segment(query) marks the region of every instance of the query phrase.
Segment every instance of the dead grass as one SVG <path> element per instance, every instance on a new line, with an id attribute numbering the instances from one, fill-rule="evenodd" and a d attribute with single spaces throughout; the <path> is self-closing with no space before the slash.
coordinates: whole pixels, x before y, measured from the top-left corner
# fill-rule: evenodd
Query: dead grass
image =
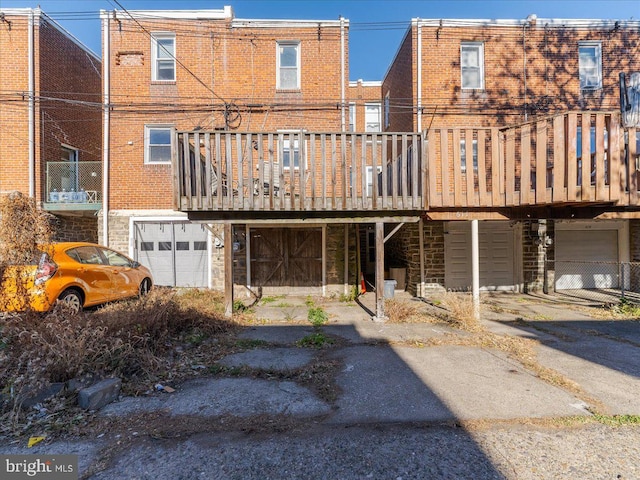
<path id="1" fill-rule="evenodd" d="M 469 293 L 447 292 L 440 297 L 441 304 L 450 312 L 447 319 L 454 327 L 471 332 L 479 332 L 484 330 L 484 328 L 474 313 L 474 304 L 472 295 Z M 483 306 L 480 304 L 480 314 L 481 316 Z"/>
<path id="2" fill-rule="evenodd" d="M 193 349 L 234 330 L 238 324 L 223 319 L 217 293 L 190 291 L 180 294 L 168 289 L 156 289 L 143 298 L 111 304 L 93 313 L 70 315 L 59 307 L 46 315 L 30 313 L 8 317 L 2 324 L 0 347 L 0 384 L 3 396 L 11 400 L 4 405 L 4 413 L 10 415 L 9 423 L 15 425 L 20 422 L 15 417 L 21 416 L 19 405 L 25 397 L 54 382 L 64 382 L 87 374 L 102 377 L 118 376 L 123 379 L 123 390 L 129 393 L 138 393 L 161 376 L 166 378 L 182 360 L 180 352 Z M 213 344 L 224 348 L 225 342 L 217 342 Z"/>
<path id="3" fill-rule="evenodd" d="M 425 305 L 419 302 L 394 299 L 385 300 L 385 313 L 388 318 L 387 323 L 441 323 L 443 319 L 425 312 Z"/>

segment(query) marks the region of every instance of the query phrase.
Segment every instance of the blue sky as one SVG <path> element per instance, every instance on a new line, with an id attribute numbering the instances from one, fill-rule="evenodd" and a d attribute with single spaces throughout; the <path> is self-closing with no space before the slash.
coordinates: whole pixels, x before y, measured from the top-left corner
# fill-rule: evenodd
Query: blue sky
<path id="1" fill-rule="evenodd" d="M 640 19 L 640 0 L 539 0 L 535 1 L 507 0 L 362 0 L 323 1 L 287 0 L 274 1 L 258 0 L 217 1 L 213 0 L 117 0 L 126 10 L 161 9 L 217 9 L 230 4 L 237 18 L 264 18 L 334 20 L 342 16 L 350 20 L 350 79 L 381 80 L 394 56 L 411 18 L 447 18 L 522 19 L 533 13 L 542 18 Z M 0 0 L 0 8 L 25 7 L 40 7 L 96 53 L 100 54 L 100 25 L 98 15 L 100 9 L 111 10 L 119 8 L 114 0 Z"/>

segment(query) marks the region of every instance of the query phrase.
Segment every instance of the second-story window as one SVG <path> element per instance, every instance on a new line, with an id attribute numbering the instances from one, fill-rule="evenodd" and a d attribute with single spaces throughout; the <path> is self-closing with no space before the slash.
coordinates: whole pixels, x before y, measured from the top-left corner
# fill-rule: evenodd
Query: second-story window
<path id="1" fill-rule="evenodd" d="M 460 56 L 461 74 L 461 85 L 462 89 L 484 89 L 484 61 L 483 44 L 479 42 L 466 42 L 461 44 Z"/>
<path id="2" fill-rule="evenodd" d="M 283 90 L 296 90 L 300 89 L 300 46 L 299 42 L 278 42 L 277 47 L 277 71 L 276 88 Z"/>
<path id="3" fill-rule="evenodd" d="M 144 139 L 145 150 L 144 153 L 145 157 L 144 159 L 145 163 L 169 163 L 171 160 L 171 137 L 172 127 L 168 126 L 145 126 Z"/>
<path id="4" fill-rule="evenodd" d="M 600 42 L 581 42 L 579 45 L 579 68 L 580 90 L 596 90 L 602 88 L 602 69 L 601 46 Z"/>
<path id="5" fill-rule="evenodd" d="M 354 102 L 350 102 L 349 105 L 349 128 L 348 130 L 352 132 L 356 131 L 356 103 Z"/>
<path id="6" fill-rule="evenodd" d="M 176 44 L 175 34 L 171 33 L 152 33 L 152 81 L 176 81 L 176 76 L 175 44 Z"/>
<path id="7" fill-rule="evenodd" d="M 381 132 L 381 103 L 365 103 L 365 132 Z"/>

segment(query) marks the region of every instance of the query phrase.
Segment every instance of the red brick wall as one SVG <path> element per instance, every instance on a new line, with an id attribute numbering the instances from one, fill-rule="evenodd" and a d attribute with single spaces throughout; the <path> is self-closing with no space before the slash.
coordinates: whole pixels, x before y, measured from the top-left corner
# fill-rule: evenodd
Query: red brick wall
<path id="1" fill-rule="evenodd" d="M 114 106 L 111 119 L 110 209 L 172 209 L 171 165 L 144 165 L 144 126 L 156 124 L 174 125 L 179 129 L 193 129 L 199 126 L 206 130 L 225 129 L 224 104 L 232 104 L 232 112 L 239 108 L 240 117 L 229 126 L 238 131 L 274 131 L 278 129 L 306 129 L 314 131 L 339 131 L 341 127 L 340 27 L 230 28 L 228 21 L 167 20 L 142 22 L 146 32 L 136 24 L 123 19 L 121 25 L 111 21 L 111 96 Z M 184 66 L 176 65 L 177 81 L 171 84 L 151 82 L 151 40 L 148 32 L 176 32 L 176 57 Z M 299 41 L 301 50 L 301 87 L 299 91 L 276 91 L 276 41 Z M 344 77 L 345 89 L 348 83 L 346 68 Z M 345 29 L 345 42 L 349 41 Z"/>
<path id="2" fill-rule="evenodd" d="M 365 132 L 365 103 L 379 103 L 381 106 L 381 127 L 383 130 L 384 114 L 382 109 L 383 105 L 381 94 L 381 85 L 368 85 L 358 81 L 350 85 L 348 89 L 348 103 L 355 103 L 356 113 L 356 119 L 355 132 Z M 346 113 L 346 118 L 347 128 L 349 122 L 348 111 Z"/>
<path id="3" fill-rule="evenodd" d="M 27 16 L 7 16 L 6 20 L 12 22 L 10 31 L 5 23 L 0 26 L 0 60 L 2 64 L 0 71 L 0 140 L 0 192 L 7 192 L 13 190 L 19 190 L 28 194 L 28 118 L 27 99 L 21 96 L 22 92 L 28 92 L 28 61 Z"/>
<path id="4" fill-rule="evenodd" d="M 526 63 L 522 26 L 423 26 L 422 31 L 422 84 L 423 126 L 500 126 L 524 121 L 525 103 L 528 118 L 568 110 L 610 110 L 618 108 L 618 73 L 635 71 L 640 57 L 640 32 L 629 27 L 583 28 L 555 26 L 546 27 L 539 19 L 536 27 L 527 27 L 524 33 L 526 48 Z M 416 61 L 416 28 L 414 27 L 399 52 L 384 83 L 383 91 L 392 90 L 392 110 L 403 110 L 396 115 L 392 113 L 392 125 L 397 124 L 399 128 L 411 130 L 413 114 L 402 109 L 408 93 L 406 87 L 415 81 L 415 72 L 409 77 L 409 64 Z M 578 41 L 601 41 L 602 55 L 603 89 L 593 92 L 580 92 L 578 65 Z M 463 41 L 484 42 L 485 90 L 461 90 L 460 45 Z M 414 106 L 417 102 L 415 90 L 411 96 Z M 525 62 L 526 66 L 526 100 L 525 95 Z M 413 49 L 409 48 L 410 41 L 414 44 Z"/>
<path id="5" fill-rule="evenodd" d="M 415 125 L 415 116 L 413 112 L 416 92 L 415 87 L 416 47 L 414 38 L 410 30 L 405 37 L 383 83 L 382 94 L 383 99 L 389 93 L 389 126 L 387 130 L 395 132 L 406 131 L 414 131 Z"/>
<path id="6" fill-rule="evenodd" d="M 78 157 L 80 161 L 100 161 L 102 154 L 101 62 L 79 46 L 68 37 L 46 21 L 42 21 L 39 30 L 40 67 L 38 81 L 41 99 L 40 106 L 40 126 L 39 139 L 41 143 L 38 155 L 41 167 L 39 178 L 39 188 L 43 195 L 45 191 L 45 165 L 47 161 L 59 161 L 61 157 L 61 143 L 79 149 Z M 44 100 L 47 98 L 65 99 L 90 103 L 86 105 L 75 103 L 71 105 L 63 102 Z"/>
<path id="7" fill-rule="evenodd" d="M 64 143 L 80 150 L 79 160 L 99 160 L 101 155 L 101 96 L 100 61 L 94 58 L 44 18 L 35 17 L 34 47 L 35 53 L 35 76 L 36 106 L 35 113 L 36 199 L 41 200 L 44 191 L 45 171 L 44 162 L 51 160 L 60 161 L 60 144 Z M 3 24 L 0 29 L 0 53 L 3 66 L 0 70 L 0 84 L 3 90 L 0 99 L 0 191 L 19 190 L 27 194 L 29 185 L 28 100 L 28 19 L 26 15 L 6 16 L 11 23 L 11 31 Z M 51 100 L 47 98 L 71 99 L 98 103 L 87 107 Z"/>

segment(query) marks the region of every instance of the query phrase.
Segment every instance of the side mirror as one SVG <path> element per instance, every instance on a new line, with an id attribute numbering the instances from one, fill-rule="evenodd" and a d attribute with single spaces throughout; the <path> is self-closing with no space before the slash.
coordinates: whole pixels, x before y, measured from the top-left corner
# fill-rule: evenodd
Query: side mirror
<path id="1" fill-rule="evenodd" d="M 131 267 L 135 269 L 135 268 L 139 268 L 141 265 L 138 261 L 134 261 L 131 263 Z"/>

